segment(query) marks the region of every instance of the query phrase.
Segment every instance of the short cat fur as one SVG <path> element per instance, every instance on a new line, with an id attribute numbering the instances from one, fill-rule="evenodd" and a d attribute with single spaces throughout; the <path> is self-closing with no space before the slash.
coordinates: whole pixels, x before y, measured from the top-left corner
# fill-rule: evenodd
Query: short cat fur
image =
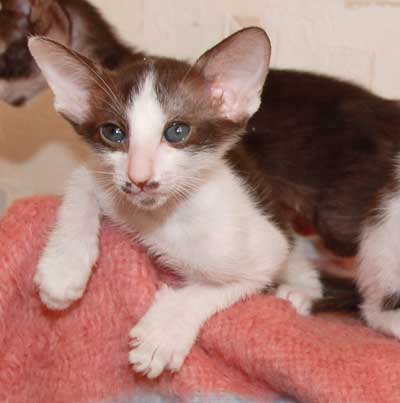
<path id="1" fill-rule="evenodd" d="M 318 276 L 304 258 L 302 243 L 298 241 L 292 227 L 298 219 L 307 225 L 311 232 L 319 236 L 327 247 L 339 256 L 355 257 L 358 262 L 359 272 L 357 282 L 363 298 L 361 309 L 363 316 L 371 326 L 400 338 L 400 317 L 397 308 L 397 295 L 400 285 L 398 270 L 397 238 L 399 193 L 398 186 L 399 121 L 400 117 L 398 102 L 381 98 L 355 85 L 330 78 L 302 72 L 271 70 L 262 93 L 260 110 L 245 124 L 247 134 L 243 136 L 234 124 L 229 127 L 224 124 L 209 127 L 209 135 L 191 138 L 194 149 L 222 150 L 229 167 L 261 212 L 271 219 L 273 224 L 287 240 L 288 249 L 292 245 L 283 270 L 273 279 L 285 282 L 278 290 L 278 296 L 291 300 L 300 312 L 308 312 L 311 302 L 321 294 Z M 135 75 L 148 63 L 155 63 L 166 84 L 156 89 L 157 97 L 165 109 L 177 107 L 162 90 L 172 85 L 189 67 L 185 64 L 170 60 L 149 58 L 143 60 L 143 66 L 134 71 L 127 67 L 125 79 L 113 81 L 113 88 L 123 99 L 123 104 L 127 104 L 134 82 L 140 82 Z M 79 133 L 100 152 L 108 148 L 99 137 L 96 124 L 102 100 L 98 97 L 100 104 L 90 111 L 91 118 L 78 123 L 67 117 Z M 81 288 L 69 301 L 81 297 Z M 163 67 L 176 64 L 173 71 Z M 151 251 L 158 255 L 159 245 Z M 159 217 L 156 222 L 163 221 L 166 217 Z M 228 131 L 232 134 L 226 143 Z M 187 108 L 184 102 L 179 108 Z M 172 259 L 171 266 L 178 263 Z M 117 163 L 115 159 L 108 164 Z"/>
<path id="2" fill-rule="evenodd" d="M 244 137 L 237 147 L 230 152 L 229 160 L 261 197 L 265 197 L 269 207 L 281 221 L 295 223 L 298 219 L 306 225 L 309 233 L 319 237 L 325 247 L 338 256 L 355 259 L 357 267 L 357 283 L 361 296 L 361 312 L 369 325 L 386 333 L 400 337 L 400 312 L 396 303 L 400 285 L 400 255 L 397 251 L 399 220 L 400 189 L 399 185 L 400 171 L 399 165 L 400 141 L 400 105 L 398 101 L 384 99 L 356 85 L 331 78 L 302 72 L 271 70 L 263 92 L 261 107 L 249 122 L 248 130 L 251 135 Z"/>
<path id="3" fill-rule="evenodd" d="M 276 295 L 291 301 L 298 311 L 305 314 L 309 313 L 313 300 L 321 297 L 322 291 L 317 273 L 304 257 L 301 243 L 293 243 L 266 209 L 262 208 L 243 180 L 230 166 L 225 156 L 245 134 L 248 119 L 259 109 L 262 88 L 268 71 L 270 44 L 265 32 L 257 28 L 249 28 L 233 35 L 205 53 L 193 66 L 171 59 L 144 57 L 114 72 L 105 70 L 78 53 L 47 39 L 34 38 L 30 40 L 31 51 L 55 95 L 55 107 L 93 148 L 93 161 L 82 167 L 73 175 L 60 210 L 57 223 L 41 259 L 35 279 L 43 302 L 51 309 L 63 309 L 82 296 L 98 253 L 99 216 L 103 213 L 131 233 L 158 259 L 185 279 L 185 286 L 178 289 L 164 287 L 157 293 L 154 304 L 132 331 L 132 350 L 129 358 L 134 370 L 156 378 L 165 368 L 174 371 L 179 369 L 193 344 L 201 326 L 214 313 L 277 282 L 281 283 Z M 163 135 L 172 122 L 188 122 L 191 127 L 191 134 L 182 142 L 168 143 Z M 101 125 L 112 123 L 128 136 L 121 143 L 105 139 Z"/>

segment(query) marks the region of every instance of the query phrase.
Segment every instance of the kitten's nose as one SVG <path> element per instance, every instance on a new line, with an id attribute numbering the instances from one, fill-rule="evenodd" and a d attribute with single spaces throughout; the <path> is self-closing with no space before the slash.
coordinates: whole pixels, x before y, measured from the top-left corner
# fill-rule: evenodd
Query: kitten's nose
<path id="1" fill-rule="evenodd" d="M 148 180 L 144 180 L 146 181 L 132 181 L 132 183 L 142 191 L 147 190 L 154 190 L 158 188 L 159 187 L 159 183 L 154 181 Z"/>

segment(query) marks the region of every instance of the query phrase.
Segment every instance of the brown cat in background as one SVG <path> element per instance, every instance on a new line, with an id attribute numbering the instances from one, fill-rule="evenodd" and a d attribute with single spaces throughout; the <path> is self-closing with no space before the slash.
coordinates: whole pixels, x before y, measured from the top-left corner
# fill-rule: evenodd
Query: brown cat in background
<path id="1" fill-rule="evenodd" d="M 16 106 L 22 105 L 42 90 L 48 86 L 35 63 L 27 47 L 27 40 L 29 35 L 43 35 L 66 45 L 75 50 L 104 67 L 112 70 L 142 56 L 120 40 L 109 25 L 95 7 L 85 0 L 0 0 L 0 100 Z"/>

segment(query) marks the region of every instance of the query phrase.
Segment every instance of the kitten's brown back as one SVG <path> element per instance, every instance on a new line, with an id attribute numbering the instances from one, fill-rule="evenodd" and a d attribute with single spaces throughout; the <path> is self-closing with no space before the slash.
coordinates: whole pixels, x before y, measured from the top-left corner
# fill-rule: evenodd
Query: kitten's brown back
<path id="1" fill-rule="evenodd" d="M 289 71 L 272 70 L 268 76 L 263 95 L 261 108 L 248 124 L 249 135 L 245 136 L 229 158 L 248 180 L 259 196 L 269 206 L 281 222 L 303 220 L 323 238 L 327 247 L 340 256 L 354 256 L 357 252 L 360 233 L 365 220 L 372 217 L 383 193 L 395 187 L 394 160 L 400 149 L 400 109 L 397 102 L 383 99 L 355 85 L 318 75 Z"/>

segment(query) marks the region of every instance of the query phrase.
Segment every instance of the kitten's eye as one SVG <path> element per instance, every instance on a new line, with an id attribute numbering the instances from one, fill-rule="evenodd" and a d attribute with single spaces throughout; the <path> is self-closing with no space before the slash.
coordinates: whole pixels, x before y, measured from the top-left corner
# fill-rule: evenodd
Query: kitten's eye
<path id="1" fill-rule="evenodd" d="M 177 143 L 182 141 L 186 139 L 190 133 L 191 129 L 190 126 L 184 123 L 174 122 L 168 127 L 167 128 L 164 133 L 164 137 L 168 142 L 173 143 Z"/>
<path id="2" fill-rule="evenodd" d="M 100 133 L 103 138 L 110 142 L 121 144 L 124 142 L 126 136 L 123 130 L 117 126 L 113 124 L 106 124 L 100 127 Z"/>

